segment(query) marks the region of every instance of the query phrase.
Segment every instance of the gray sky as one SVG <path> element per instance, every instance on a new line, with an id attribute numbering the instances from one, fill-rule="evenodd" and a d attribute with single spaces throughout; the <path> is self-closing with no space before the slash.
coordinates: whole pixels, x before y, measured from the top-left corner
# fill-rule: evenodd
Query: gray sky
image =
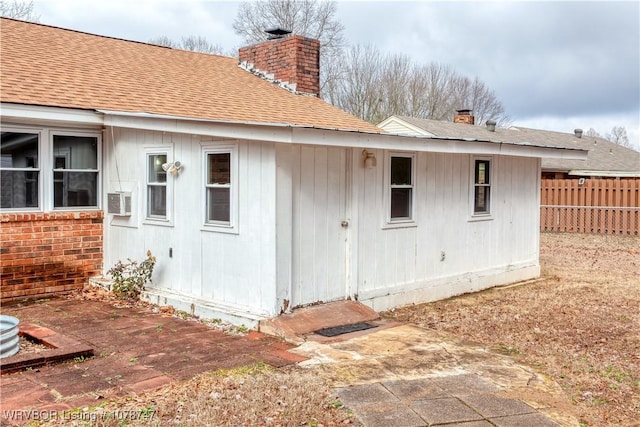
<path id="1" fill-rule="evenodd" d="M 515 126 L 571 132 L 576 128 L 593 128 L 604 135 L 614 126 L 625 126 L 632 143 L 640 150 L 640 1 L 564 2 L 539 1 L 533 2 L 499 1 L 486 2 L 456 1 L 443 2 L 425 1 L 397 2 L 365 1 L 338 1 L 338 18 L 345 27 L 345 39 L 350 44 L 371 44 L 386 52 L 402 52 L 419 63 L 436 62 L 452 66 L 458 73 L 484 81 L 504 105 Z M 178 40 L 183 36 L 200 35 L 228 50 L 237 49 L 243 42 L 231 29 L 240 3 L 215 1 L 106 0 L 102 1 L 70 0 L 34 0 L 41 23 L 143 42 L 162 35 Z"/>

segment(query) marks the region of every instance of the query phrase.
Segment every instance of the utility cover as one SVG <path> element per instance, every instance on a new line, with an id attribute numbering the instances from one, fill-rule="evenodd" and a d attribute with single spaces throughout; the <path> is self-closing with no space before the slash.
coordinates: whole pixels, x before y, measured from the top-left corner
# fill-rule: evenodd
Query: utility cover
<path id="1" fill-rule="evenodd" d="M 321 329 L 314 332 L 315 333 L 327 337 L 332 337 L 348 333 L 364 330 L 377 327 L 377 326 L 366 322 L 357 323 L 328 328 Z"/>

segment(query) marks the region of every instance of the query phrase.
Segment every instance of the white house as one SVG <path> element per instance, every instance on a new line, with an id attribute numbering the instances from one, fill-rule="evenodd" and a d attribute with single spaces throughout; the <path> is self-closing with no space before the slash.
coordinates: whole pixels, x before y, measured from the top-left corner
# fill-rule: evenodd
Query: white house
<path id="1" fill-rule="evenodd" d="M 318 42 L 297 35 L 275 39 L 240 50 L 241 64 L 233 58 L 183 51 L 2 18 L 2 180 L 12 179 L 12 190 L 2 185 L 2 234 L 23 237 L 2 240 L 2 251 L 14 261 L 3 265 L 2 295 L 42 295 L 50 293 L 36 284 L 47 275 L 38 268 L 50 255 L 65 266 L 83 254 L 83 239 L 75 252 L 55 254 L 69 239 L 44 243 L 25 243 L 45 230 L 47 221 L 63 221 L 58 232 L 83 234 L 76 222 L 86 217 L 102 226 L 101 270 L 104 274 L 118 259 L 142 259 L 148 249 L 159 259 L 146 298 L 200 315 L 250 324 L 303 305 L 352 298 L 378 309 L 437 299 L 538 276 L 539 183 L 541 158 L 585 158 L 585 151 L 457 138 L 409 137 L 389 134 L 318 99 Z M 269 64 L 285 62 L 283 58 L 294 58 L 293 71 L 271 69 Z M 19 282 L 18 273 L 28 271 L 38 280 Z M 15 234 L 18 227 L 31 227 L 30 234 Z M 28 244 L 35 256 L 22 256 Z"/>

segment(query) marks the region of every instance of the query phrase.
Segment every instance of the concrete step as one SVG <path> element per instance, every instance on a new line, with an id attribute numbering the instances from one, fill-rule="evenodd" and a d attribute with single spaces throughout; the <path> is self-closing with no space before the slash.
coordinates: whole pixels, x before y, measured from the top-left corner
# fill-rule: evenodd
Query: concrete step
<path id="1" fill-rule="evenodd" d="M 369 322 L 377 320 L 381 317 L 373 309 L 355 301 L 339 301 L 294 309 L 292 313 L 286 314 L 259 322 L 259 331 L 266 334 L 280 337 L 291 343 L 299 344 L 305 341 L 305 336 L 321 329 L 363 322 Z"/>

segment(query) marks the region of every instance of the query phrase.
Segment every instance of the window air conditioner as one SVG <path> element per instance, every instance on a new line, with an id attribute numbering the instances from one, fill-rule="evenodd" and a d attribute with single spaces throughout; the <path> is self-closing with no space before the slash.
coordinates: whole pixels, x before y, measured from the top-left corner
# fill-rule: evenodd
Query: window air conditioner
<path id="1" fill-rule="evenodd" d="M 116 216 L 131 216 L 131 192 L 117 192 L 115 193 L 108 193 L 108 214 L 112 214 Z"/>

